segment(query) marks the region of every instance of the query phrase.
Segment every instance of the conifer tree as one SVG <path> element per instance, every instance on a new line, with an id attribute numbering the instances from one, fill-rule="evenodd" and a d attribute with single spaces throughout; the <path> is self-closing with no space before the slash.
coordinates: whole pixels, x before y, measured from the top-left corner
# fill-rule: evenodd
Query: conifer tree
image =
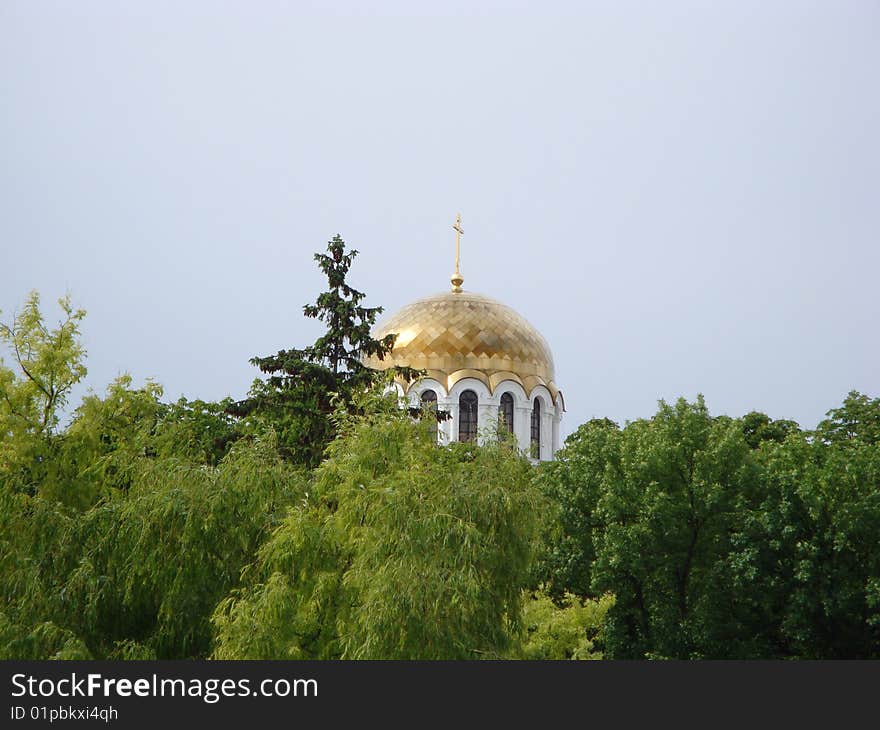
<path id="1" fill-rule="evenodd" d="M 314 259 L 327 278 L 328 289 L 319 295 L 314 303 L 303 306 L 304 316 L 325 322 L 328 330 L 310 346 L 300 349 L 282 350 L 273 355 L 253 358 L 249 361 L 270 377 L 255 381 L 248 399 L 231 405 L 230 412 L 273 427 L 277 431 L 282 454 L 294 462 L 313 467 L 319 464 L 326 446 L 336 433 L 331 418 L 335 398 L 349 406 L 354 392 L 367 388 L 378 378 L 378 372 L 364 365 L 362 359 L 371 355 L 383 359 L 392 349 L 396 335 L 389 335 L 378 341 L 371 336 L 371 329 L 383 308 L 362 306 L 365 294 L 349 285 L 347 277 L 357 251 L 352 249 L 347 252 L 344 240 L 337 234 L 327 245 L 326 253 L 315 253 Z M 407 378 L 414 377 L 415 370 L 399 368 L 395 371 Z"/>

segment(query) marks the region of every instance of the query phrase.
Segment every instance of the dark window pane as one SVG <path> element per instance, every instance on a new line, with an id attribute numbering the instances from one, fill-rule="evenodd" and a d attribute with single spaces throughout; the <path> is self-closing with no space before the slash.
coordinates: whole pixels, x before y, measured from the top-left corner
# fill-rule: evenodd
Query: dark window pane
<path id="1" fill-rule="evenodd" d="M 508 391 L 501 396 L 499 412 L 503 420 L 503 426 L 507 431 L 509 433 L 513 433 L 514 425 L 514 404 L 512 396 Z"/>
<path id="2" fill-rule="evenodd" d="M 540 454 L 541 438 L 541 417 L 540 400 L 536 398 L 533 405 L 533 409 L 531 415 L 531 449 L 533 458 L 539 458 Z"/>
<path id="3" fill-rule="evenodd" d="M 459 401 L 459 441 L 463 442 L 468 441 L 474 441 L 477 433 L 477 413 L 478 399 L 476 394 L 471 390 L 466 390 L 461 395 Z"/>
<path id="4" fill-rule="evenodd" d="M 433 413 L 436 418 L 437 414 L 437 395 L 435 391 L 431 389 L 424 390 L 420 396 L 422 408 L 429 412 L 428 416 L 430 419 L 430 413 Z M 439 431 L 437 435 L 439 438 Z"/>

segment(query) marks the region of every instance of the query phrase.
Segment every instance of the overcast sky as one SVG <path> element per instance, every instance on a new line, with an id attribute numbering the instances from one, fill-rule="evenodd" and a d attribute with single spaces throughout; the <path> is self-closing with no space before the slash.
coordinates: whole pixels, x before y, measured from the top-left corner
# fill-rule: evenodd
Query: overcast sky
<path id="1" fill-rule="evenodd" d="M 454 258 L 454 216 L 463 214 L 463 287 L 498 298 L 525 315 L 549 340 L 567 407 L 563 435 L 595 415 L 622 421 L 653 415 L 657 400 L 704 394 L 712 413 L 738 415 L 756 409 L 812 427 L 852 389 L 880 396 L 880 2 L 581 2 L 577 4 L 445 2 L 441 12 L 417 3 L 343 3 L 247 2 L 49 2 L 1 0 L 0 13 L 0 307 L 7 322 L 31 289 L 39 289 L 52 322 L 59 317 L 53 301 L 66 292 L 89 313 L 83 325 L 90 372 L 85 386 L 100 391 L 120 372 L 163 383 L 168 399 L 243 397 L 257 372 L 247 359 L 311 343 L 321 330 L 301 312 L 325 285 L 311 258 L 336 232 L 360 251 L 350 281 L 389 313 L 415 298 L 447 289 Z"/>

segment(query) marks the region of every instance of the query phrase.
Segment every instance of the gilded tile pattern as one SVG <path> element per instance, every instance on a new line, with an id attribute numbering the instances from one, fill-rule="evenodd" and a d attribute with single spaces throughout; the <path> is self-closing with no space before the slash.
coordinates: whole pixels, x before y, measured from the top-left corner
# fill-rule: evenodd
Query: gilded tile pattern
<path id="1" fill-rule="evenodd" d="M 539 382 L 549 387 L 555 399 L 557 390 L 554 383 L 554 365 L 548 344 L 538 331 L 511 308 L 490 298 L 469 292 L 446 292 L 415 301 L 376 326 L 373 336 L 378 338 L 394 332 L 398 335 L 392 354 L 381 361 L 374 359 L 367 360 L 366 364 L 379 369 L 400 365 L 435 371 L 450 376 L 460 369 L 480 370 L 488 376 L 503 371 L 517 375 L 528 391 Z"/>

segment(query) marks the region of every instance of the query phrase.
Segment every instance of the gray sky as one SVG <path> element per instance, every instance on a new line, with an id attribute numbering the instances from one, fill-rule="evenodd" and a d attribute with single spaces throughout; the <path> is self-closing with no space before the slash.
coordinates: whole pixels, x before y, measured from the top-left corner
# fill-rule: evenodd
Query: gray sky
<path id="1" fill-rule="evenodd" d="M 311 257 L 337 232 L 359 251 L 351 282 L 389 312 L 420 296 L 447 289 L 453 262 L 455 212 L 462 212 L 464 288 L 499 298 L 529 319 L 549 340 L 568 407 L 563 434 L 595 415 L 622 421 L 654 414 L 657 399 L 704 394 L 712 412 L 739 415 L 755 408 L 811 427 L 852 388 L 880 396 L 880 276 L 880 4 L 873 2 L 767 2 L 444 3 L 444 11 L 413 11 L 414 3 L 348 4 L 259 2 L 46 2 L 1 0 L 0 17 L 0 303 L 5 321 L 35 287 L 54 322 L 54 300 L 67 290 L 84 309 L 90 387 L 100 391 L 122 371 L 161 382 L 168 398 L 243 396 L 257 373 L 247 358 L 313 342 L 321 328 L 300 313 L 324 286 Z"/>

